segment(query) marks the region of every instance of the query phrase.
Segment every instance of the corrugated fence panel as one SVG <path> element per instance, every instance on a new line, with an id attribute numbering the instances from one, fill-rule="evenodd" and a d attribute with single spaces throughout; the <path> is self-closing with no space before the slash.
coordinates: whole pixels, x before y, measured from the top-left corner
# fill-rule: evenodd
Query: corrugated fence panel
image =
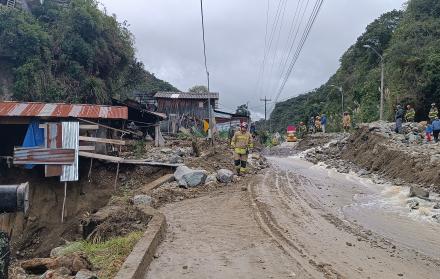
<path id="1" fill-rule="evenodd" d="M 46 137 L 46 147 L 49 148 L 61 148 L 62 146 L 62 128 L 61 123 L 48 123 L 47 126 L 47 130 L 45 131 Z M 61 176 L 62 172 L 62 166 L 60 165 L 46 165 L 45 168 L 45 177 L 50 177 Z"/>
<path id="2" fill-rule="evenodd" d="M 79 122 L 62 122 L 62 144 L 63 148 L 75 149 L 75 153 L 74 164 L 69 166 L 63 166 L 62 174 L 60 178 L 61 182 L 75 181 L 79 181 L 78 167 L 78 163 L 79 141 Z"/>
<path id="3" fill-rule="evenodd" d="M 41 165 L 51 165 L 49 164 L 67 165 L 74 163 L 74 157 L 75 151 L 72 149 L 58 149 L 36 148 L 14 148 L 14 154 L 13 163 L 16 165 L 30 164 Z"/>

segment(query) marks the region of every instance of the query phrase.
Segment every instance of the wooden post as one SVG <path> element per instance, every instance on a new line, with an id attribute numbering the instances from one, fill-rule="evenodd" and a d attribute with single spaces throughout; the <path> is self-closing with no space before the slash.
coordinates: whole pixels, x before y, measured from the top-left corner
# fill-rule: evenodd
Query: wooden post
<path id="1" fill-rule="evenodd" d="M 65 210 L 65 206 L 67 193 L 67 182 L 64 182 L 64 196 L 63 200 L 62 211 L 61 222 L 64 223 Z"/>
<path id="2" fill-rule="evenodd" d="M 119 173 L 120 168 L 120 164 L 118 161 L 117 166 L 117 168 L 116 175 L 114 183 L 114 190 L 117 190 L 117 184 Z"/>

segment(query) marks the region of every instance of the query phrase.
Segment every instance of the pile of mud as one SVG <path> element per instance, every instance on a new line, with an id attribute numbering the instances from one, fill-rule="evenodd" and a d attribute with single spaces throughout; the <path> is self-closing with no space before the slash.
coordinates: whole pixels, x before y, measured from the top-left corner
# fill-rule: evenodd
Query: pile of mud
<path id="1" fill-rule="evenodd" d="M 315 135 L 307 137 L 295 147 L 300 151 L 306 149 L 308 150 L 302 153 L 305 159 L 316 164 L 322 162 L 329 166 L 334 168 L 343 173 L 354 172 L 364 175 L 368 175 L 373 173 L 385 179 L 393 181 L 396 185 L 400 185 L 404 183 L 418 185 L 434 192 L 440 192 L 440 173 L 438 169 L 440 162 L 440 146 L 436 144 L 410 144 L 401 140 L 402 135 L 396 134 L 390 131 L 385 131 L 371 124 L 362 126 L 352 134 L 339 134 Z"/>
<path id="2" fill-rule="evenodd" d="M 87 216 L 81 220 L 81 229 L 83 238 L 96 243 L 102 242 L 118 236 L 124 236 L 135 231 L 145 231 L 149 221 L 153 218 L 134 206 L 109 206 L 102 209 L 96 213 L 90 216 Z"/>
<path id="3" fill-rule="evenodd" d="M 381 133 L 377 133 L 366 127 L 362 127 L 355 132 L 347 141 L 346 145 L 341 151 L 341 158 L 353 162 L 369 171 L 376 172 L 390 179 L 399 179 L 409 183 L 420 184 L 433 191 L 440 192 L 440 174 L 439 170 L 440 156 L 440 146 L 432 144 L 416 145 L 406 145 L 401 142 L 397 142 L 385 136 Z"/>

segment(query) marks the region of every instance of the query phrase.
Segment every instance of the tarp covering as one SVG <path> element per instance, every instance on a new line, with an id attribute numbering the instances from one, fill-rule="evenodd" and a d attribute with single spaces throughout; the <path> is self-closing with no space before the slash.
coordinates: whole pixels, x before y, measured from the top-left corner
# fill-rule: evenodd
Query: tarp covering
<path id="1" fill-rule="evenodd" d="M 28 129 L 26 135 L 23 142 L 22 147 L 44 147 L 44 129 L 39 128 L 39 122 L 36 120 L 34 120 L 29 124 Z M 35 166 L 29 164 L 24 166 L 27 169 L 31 169 Z"/>

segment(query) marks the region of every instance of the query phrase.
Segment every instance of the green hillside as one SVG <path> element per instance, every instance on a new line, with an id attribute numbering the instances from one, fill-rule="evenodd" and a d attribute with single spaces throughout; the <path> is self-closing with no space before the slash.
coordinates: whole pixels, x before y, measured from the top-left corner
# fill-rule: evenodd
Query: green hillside
<path id="1" fill-rule="evenodd" d="M 410 0 L 404 11 L 393 11 L 385 14 L 366 27 L 365 33 L 360 36 L 355 44 L 350 47 L 343 55 L 340 60 L 340 67 L 327 83 L 307 94 L 302 95 L 277 104 L 271 115 L 271 119 L 275 129 L 282 130 L 290 123 L 305 121 L 310 117 L 325 112 L 330 118 L 330 129 L 338 131 L 341 121 L 341 96 L 339 90 L 331 85 L 342 86 L 345 98 L 344 105 L 346 110 L 350 112 L 356 122 L 369 122 L 379 119 L 380 81 L 380 59 L 373 51 L 364 47 L 364 45 L 373 45 L 385 58 L 385 117 L 388 121 L 393 119 L 394 109 L 397 104 L 414 104 L 417 113 L 416 120 L 422 120 L 426 118 L 430 103 L 440 101 L 440 2 L 436 0 Z"/>
<path id="2" fill-rule="evenodd" d="M 17 9 L 0 8 L 0 78 L 0 98 L 11 95 L 14 100 L 83 103 L 96 103 L 101 104 L 110 103 L 112 97 L 128 97 L 136 89 L 150 94 L 159 91 L 178 90 L 171 85 L 159 79 L 144 69 L 144 65 L 136 59 L 134 47 L 134 38 L 125 23 L 121 23 L 98 8 L 98 2 L 94 0 L 80 0 L 64 1 L 46 0 L 43 5 L 32 3 L 31 13 Z"/>

